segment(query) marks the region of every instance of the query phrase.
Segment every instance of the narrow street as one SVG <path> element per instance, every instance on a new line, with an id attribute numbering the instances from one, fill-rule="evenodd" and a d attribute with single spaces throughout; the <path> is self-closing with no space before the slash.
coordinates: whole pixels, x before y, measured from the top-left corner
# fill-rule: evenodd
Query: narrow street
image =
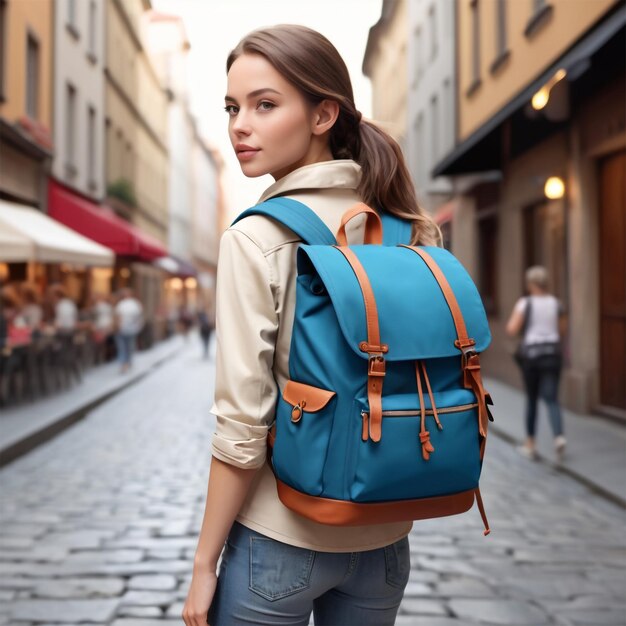
<path id="1" fill-rule="evenodd" d="M 200 345 L 192 335 L 186 348 L 162 367 L 110 399 L 68 430 L 0 470 L 2 501 L 0 533 L 0 624 L 112 624 L 116 626 L 145 626 L 182 623 L 180 615 L 187 590 L 203 507 L 214 419 L 209 413 L 212 396 L 212 362 L 200 360 Z M 625 512 L 563 473 L 521 457 L 510 444 L 491 435 L 481 485 L 493 534 L 483 538 L 480 517 L 476 509 L 460 517 L 417 523 L 411 536 L 413 573 L 396 624 L 416 626 L 457 626 L 471 624 L 596 626 L 626 624 Z"/>

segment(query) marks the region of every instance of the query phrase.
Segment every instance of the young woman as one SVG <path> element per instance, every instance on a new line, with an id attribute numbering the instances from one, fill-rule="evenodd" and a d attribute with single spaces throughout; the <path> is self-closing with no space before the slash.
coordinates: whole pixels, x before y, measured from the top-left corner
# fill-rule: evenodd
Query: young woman
<path id="1" fill-rule="evenodd" d="M 187 626 L 209 623 L 213 626 L 248 624 L 308 624 L 313 610 L 316 624 L 393 625 L 410 570 L 408 538 L 411 522 L 354 527 L 325 526 L 303 518 L 283 506 L 277 496 L 275 480 L 266 459 L 266 438 L 278 394 L 289 377 L 288 362 L 295 303 L 296 253 L 300 241 L 290 230 L 258 214 L 244 219 L 228 229 L 221 238 L 217 288 L 216 335 L 217 340 L 215 401 L 212 410 L 217 419 L 205 512 L 195 556 L 193 575 L 182 616 Z M 270 173 L 275 180 L 258 202 L 280 195 L 292 197 L 308 206 L 336 233 L 344 212 L 359 201 L 413 221 L 413 244 L 440 245 L 439 228 L 418 206 L 410 177 L 397 143 L 374 125 L 362 119 L 355 106 L 348 70 L 334 46 L 320 34 L 302 26 L 284 25 L 251 32 L 231 52 L 227 61 L 228 86 L 225 100 L 230 138 L 244 174 L 250 178 Z M 350 244 L 363 243 L 364 222 L 361 215 L 349 223 L 347 233 Z M 218 575 L 216 566 L 226 541 Z"/>
<path id="2" fill-rule="evenodd" d="M 536 448 L 535 439 L 538 401 L 540 397 L 545 400 L 554 437 L 554 447 L 558 461 L 562 458 L 566 445 L 558 396 L 559 382 L 562 364 L 560 341 L 565 332 L 565 324 L 558 299 L 548 291 L 548 271 L 542 266 L 532 266 L 526 272 L 525 277 L 528 296 L 520 298 L 516 303 L 506 326 L 507 333 L 513 337 L 523 331 L 522 344 L 523 352 L 520 365 L 526 392 L 526 440 L 520 451 L 526 458 L 536 459 Z"/>

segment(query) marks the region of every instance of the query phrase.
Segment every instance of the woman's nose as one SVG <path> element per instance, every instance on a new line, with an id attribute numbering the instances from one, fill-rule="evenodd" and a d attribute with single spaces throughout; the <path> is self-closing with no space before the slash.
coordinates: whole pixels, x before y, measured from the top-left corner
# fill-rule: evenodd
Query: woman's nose
<path id="1" fill-rule="evenodd" d="M 246 112 L 240 110 L 235 118 L 233 122 L 232 128 L 235 133 L 240 134 L 249 134 L 250 128 L 249 118 Z"/>

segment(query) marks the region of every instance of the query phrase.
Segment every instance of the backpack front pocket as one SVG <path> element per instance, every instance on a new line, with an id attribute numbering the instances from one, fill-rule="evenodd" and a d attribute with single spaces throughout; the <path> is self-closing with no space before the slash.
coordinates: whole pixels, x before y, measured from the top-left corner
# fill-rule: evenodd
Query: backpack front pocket
<path id="1" fill-rule="evenodd" d="M 278 402 L 276 413 L 276 437 L 272 459 L 273 466 L 277 478 L 293 488 L 311 495 L 321 495 L 323 488 L 322 475 L 330 438 L 336 401 L 336 392 L 293 381 L 288 381 Z"/>
<path id="2" fill-rule="evenodd" d="M 360 414 L 355 419 L 352 437 L 356 452 L 353 456 L 353 478 L 350 488 L 351 499 L 356 502 L 369 502 L 424 498 L 461 492 L 477 487 L 481 466 L 479 455 L 478 411 L 475 395 L 469 390 L 462 389 L 446 392 L 435 392 L 434 397 L 441 430 L 438 426 L 429 398 L 425 398 L 425 421 L 433 451 L 424 459 L 420 437 L 421 423 L 421 411 L 416 394 L 401 394 L 383 397 L 382 437 L 378 443 L 366 437 L 369 409 L 366 397 L 358 399 L 355 405 Z"/>

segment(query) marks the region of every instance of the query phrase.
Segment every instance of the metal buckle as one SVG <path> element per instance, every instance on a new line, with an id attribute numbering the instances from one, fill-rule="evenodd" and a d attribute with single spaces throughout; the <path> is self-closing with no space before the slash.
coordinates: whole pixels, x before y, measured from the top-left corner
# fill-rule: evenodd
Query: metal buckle
<path id="1" fill-rule="evenodd" d="M 371 376 L 384 377 L 386 368 L 385 360 L 381 352 L 377 353 L 370 353 L 368 361 L 368 375 Z"/>

